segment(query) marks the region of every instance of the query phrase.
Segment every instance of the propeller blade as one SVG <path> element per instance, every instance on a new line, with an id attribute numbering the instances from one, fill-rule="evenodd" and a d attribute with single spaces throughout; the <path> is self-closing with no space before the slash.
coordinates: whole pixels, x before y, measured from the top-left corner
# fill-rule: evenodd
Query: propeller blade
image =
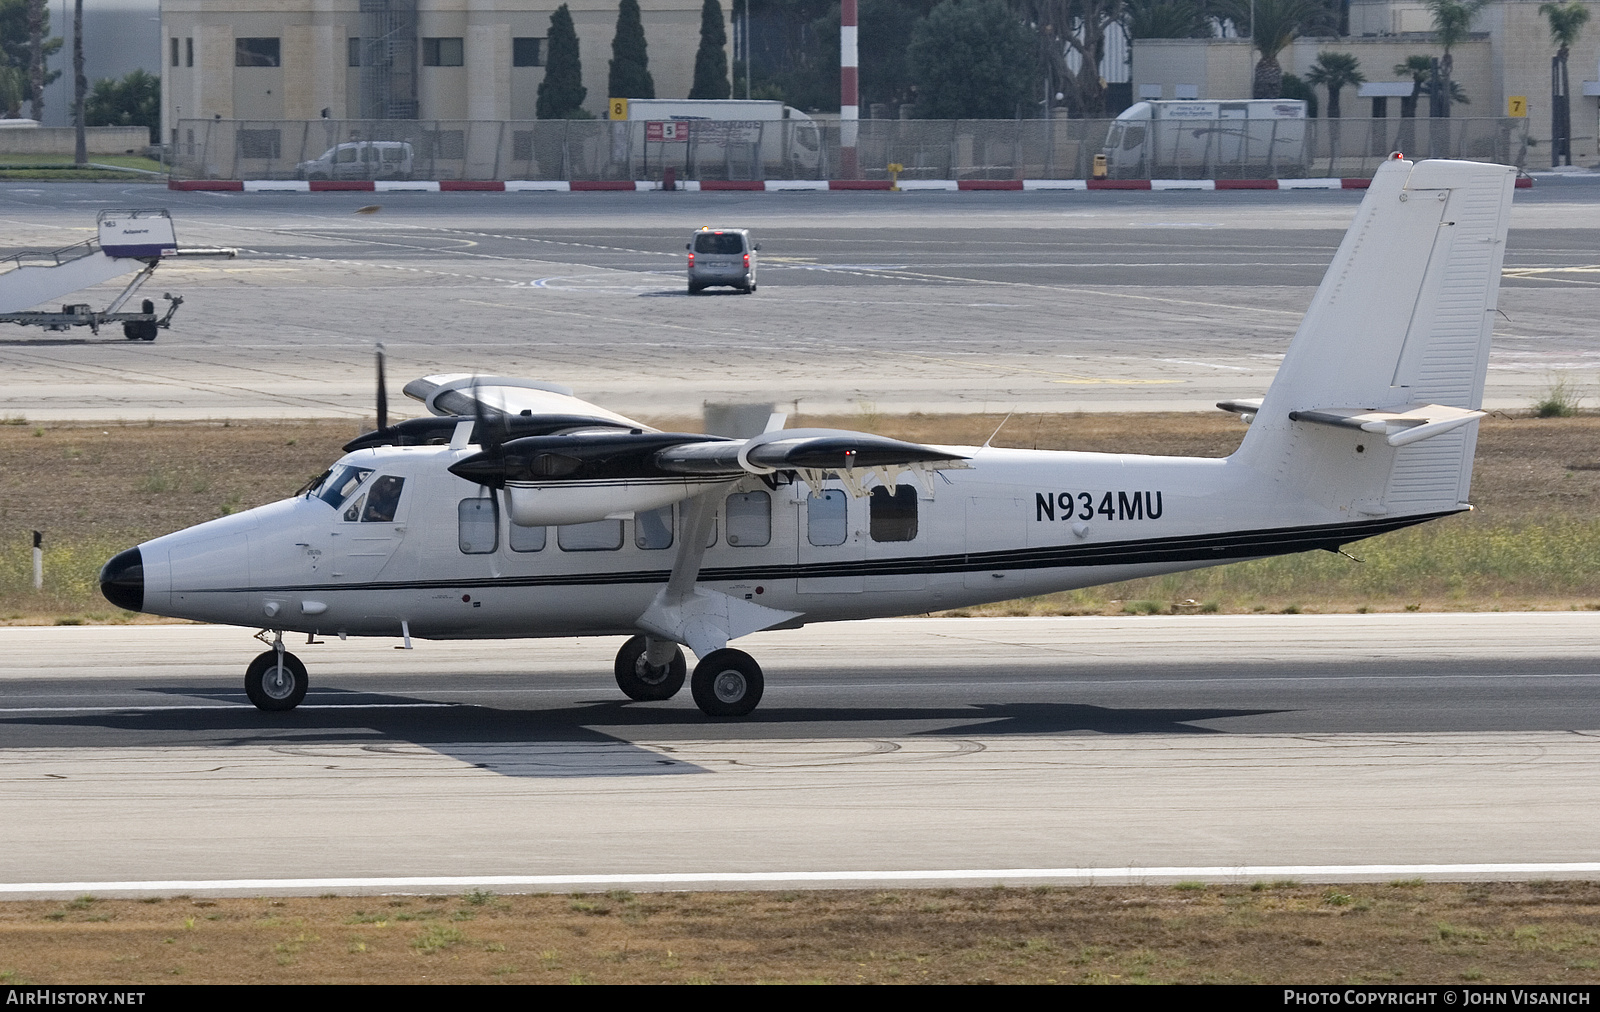
<path id="1" fill-rule="evenodd" d="M 378 432 L 383 433 L 388 429 L 388 406 L 386 386 L 386 367 L 384 345 L 379 342 L 376 347 L 376 424 Z"/>

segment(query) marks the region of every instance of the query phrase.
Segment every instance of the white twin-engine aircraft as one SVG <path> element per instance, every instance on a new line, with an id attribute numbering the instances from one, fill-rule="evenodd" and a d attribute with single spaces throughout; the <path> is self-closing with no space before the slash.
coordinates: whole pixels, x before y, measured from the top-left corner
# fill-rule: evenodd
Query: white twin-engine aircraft
<path id="1" fill-rule="evenodd" d="M 1380 167 L 1264 399 L 1220 404 L 1252 422 L 1239 449 L 1225 460 L 923 445 L 853 431 L 785 428 L 776 414 L 763 434 L 745 440 L 658 431 L 543 384 L 500 378 L 430 376 L 406 387 L 433 415 L 387 425 L 380 362 L 378 431 L 362 436 L 305 494 L 148 541 L 113 558 L 100 573 L 104 596 L 128 610 L 250 627 L 271 644 L 246 670 L 248 698 L 265 711 L 295 708 L 307 693 L 306 667 L 282 646 L 284 632 L 453 639 L 632 634 L 616 655 L 615 680 L 633 700 L 667 700 L 686 680 L 685 645 L 700 658 L 690 680 L 694 701 L 710 716 L 748 715 L 764 691 L 761 667 L 727 642 L 755 631 L 958 607 L 1300 551 L 1326 549 L 1465 510 L 1516 169 L 1492 164 L 1438 160 L 1413 163 L 1396 156 Z"/>

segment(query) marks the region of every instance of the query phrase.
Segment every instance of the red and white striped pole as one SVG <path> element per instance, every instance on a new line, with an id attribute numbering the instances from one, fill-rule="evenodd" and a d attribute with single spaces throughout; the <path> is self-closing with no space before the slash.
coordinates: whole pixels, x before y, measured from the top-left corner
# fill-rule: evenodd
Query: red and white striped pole
<path id="1" fill-rule="evenodd" d="M 840 170 L 842 178 L 853 179 L 859 175 L 856 149 L 859 112 L 858 69 L 858 0 L 841 0 L 841 99 L 840 120 L 841 142 Z"/>

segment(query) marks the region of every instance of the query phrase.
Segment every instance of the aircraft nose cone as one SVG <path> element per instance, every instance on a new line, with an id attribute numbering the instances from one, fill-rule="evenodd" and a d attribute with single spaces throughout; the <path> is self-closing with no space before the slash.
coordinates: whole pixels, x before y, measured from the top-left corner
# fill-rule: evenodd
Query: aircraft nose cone
<path id="1" fill-rule="evenodd" d="M 132 611 L 142 611 L 145 592 L 143 559 L 140 548 L 136 547 L 114 556 L 101 570 L 99 579 L 103 596 L 114 605 Z"/>

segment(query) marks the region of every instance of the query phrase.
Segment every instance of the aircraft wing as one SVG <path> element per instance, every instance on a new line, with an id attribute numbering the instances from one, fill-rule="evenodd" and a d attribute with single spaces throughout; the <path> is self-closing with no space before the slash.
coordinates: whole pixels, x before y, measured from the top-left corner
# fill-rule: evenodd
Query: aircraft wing
<path id="1" fill-rule="evenodd" d="M 560 385 L 506 377 L 465 374 L 447 374 L 426 377 L 408 382 L 403 392 L 424 404 L 431 414 L 442 416 L 475 416 L 479 404 L 487 413 L 529 417 L 557 416 L 563 419 L 577 419 L 605 426 L 655 432 L 653 428 L 576 397 L 571 389 Z"/>

